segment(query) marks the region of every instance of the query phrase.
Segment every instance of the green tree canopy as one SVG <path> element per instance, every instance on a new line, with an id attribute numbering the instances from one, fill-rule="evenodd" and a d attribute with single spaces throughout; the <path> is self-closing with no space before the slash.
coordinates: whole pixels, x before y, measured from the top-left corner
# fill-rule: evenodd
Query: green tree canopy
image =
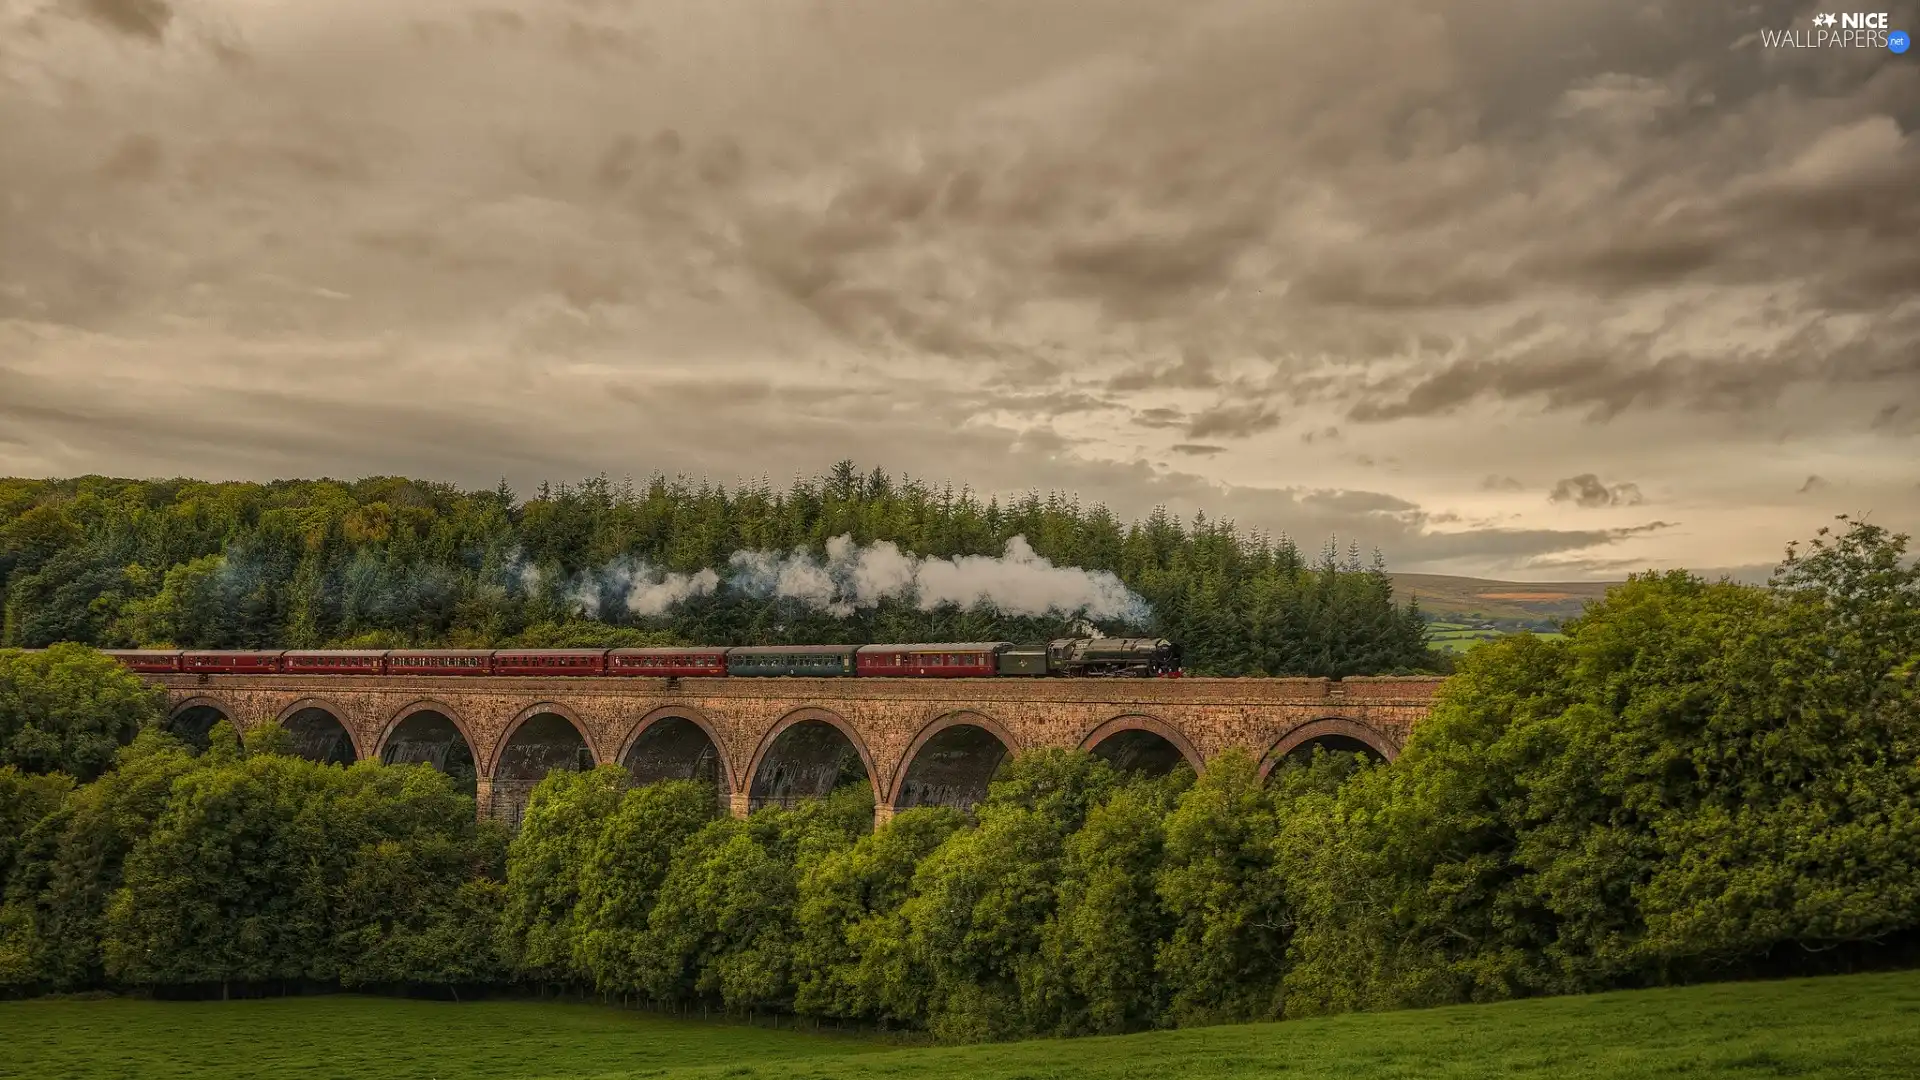
<path id="1" fill-rule="evenodd" d="M 1634 577 L 1552 642 L 1523 636 L 1474 649 L 1392 768 L 1365 772 L 1333 795 L 1307 799 L 1282 826 L 1282 871 L 1300 919 L 1287 986 L 1289 1006 L 1308 1011 L 1454 1001 L 1674 981 L 1719 973 L 1805 970 L 1820 960 L 1848 963 L 1912 938 L 1920 905 L 1920 711 L 1915 702 L 1920 574 L 1904 557 L 1904 539 L 1854 521 L 1842 535 L 1789 558 L 1772 592 L 1673 573 Z"/>
<path id="2" fill-rule="evenodd" d="M 164 719 L 163 694 L 117 663 L 91 649 L 70 643 L 39 652 L 0 649 L 0 766 L 11 765 L 30 773 L 62 772 L 84 780 L 93 778 L 109 765 L 118 749 L 132 740 L 143 727 L 157 725 Z"/>

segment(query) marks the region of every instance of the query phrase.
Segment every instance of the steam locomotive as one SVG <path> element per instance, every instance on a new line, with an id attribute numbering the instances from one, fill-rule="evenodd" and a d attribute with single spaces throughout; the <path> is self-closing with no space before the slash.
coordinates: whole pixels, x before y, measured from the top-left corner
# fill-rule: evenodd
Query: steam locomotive
<path id="1" fill-rule="evenodd" d="M 193 650 L 104 650 L 125 666 L 138 672 L 204 674 L 659 677 L 1138 677 L 1177 677 L 1182 673 L 1180 648 L 1164 638 L 1065 638 L 1030 647 L 1009 642 L 531 650 L 523 649 L 473 650 L 450 649 L 197 651 Z"/>

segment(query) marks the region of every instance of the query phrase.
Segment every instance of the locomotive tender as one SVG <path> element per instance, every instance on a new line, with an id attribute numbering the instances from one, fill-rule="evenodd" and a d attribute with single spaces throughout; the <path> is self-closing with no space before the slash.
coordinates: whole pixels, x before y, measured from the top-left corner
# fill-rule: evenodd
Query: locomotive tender
<path id="1" fill-rule="evenodd" d="M 1180 648 L 1163 638 L 1066 638 L 1033 647 L 1004 642 L 909 644 L 622 648 L 618 649 L 188 650 L 101 650 L 133 671 L 152 673 L 347 675 L 674 677 L 1179 677 Z"/>

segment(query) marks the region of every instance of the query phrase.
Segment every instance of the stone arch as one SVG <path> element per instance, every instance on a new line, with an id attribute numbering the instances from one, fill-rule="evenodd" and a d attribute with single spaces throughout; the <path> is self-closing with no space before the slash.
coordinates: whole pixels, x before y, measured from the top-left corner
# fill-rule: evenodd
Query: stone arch
<path id="1" fill-rule="evenodd" d="M 637 782 L 645 783 L 665 779 L 703 779 L 708 767 L 722 799 L 740 786 L 716 726 L 703 710 L 687 705 L 667 705 L 652 709 L 639 719 L 620 746 L 615 761 L 629 770 Z M 683 762 L 687 768 L 683 774 L 677 766 Z"/>
<path id="2" fill-rule="evenodd" d="M 394 711 L 374 742 L 376 758 L 386 764 L 428 764 L 457 781 L 468 794 L 478 794 L 479 759 L 471 729 L 457 710 L 436 699 L 420 698 Z"/>
<path id="3" fill-rule="evenodd" d="M 1204 768 L 1201 755 L 1186 736 L 1176 728 L 1157 717 L 1141 713 L 1132 713 L 1111 718 L 1089 732 L 1080 742 L 1079 749 L 1103 757 L 1125 770 L 1141 770 L 1153 775 L 1162 775 L 1171 771 L 1183 761 L 1197 774 Z"/>
<path id="4" fill-rule="evenodd" d="M 1384 762 L 1394 761 L 1400 749 L 1370 725 L 1344 717 L 1324 717 L 1305 722 L 1289 730 L 1276 741 L 1261 761 L 1260 776 L 1264 782 L 1274 768 L 1292 754 L 1320 745 L 1328 749 L 1366 753 Z"/>
<path id="5" fill-rule="evenodd" d="M 849 765 L 854 763 L 843 751 L 850 747 L 878 802 L 878 780 L 871 753 L 854 727 L 836 712 L 808 706 L 788 712 L 762 737 L 743 776 L 749 808 L 776 805 L 789 806 L 799 799 L 830 794 Z M 835 744 L 835 733 L 846 747 Z"/>
<path id="6" fill-rule="evenodd" d="M 503 730 L 488 767 L 490 814 L 517 828 L 533 789 L 553 769 L 590 769 L 599 763 L 586 725 L 570 708 L 548 700 L 522 710 Z"/>
<path id="7" fill-rule="evenodd" d="M 1022 749 L 1021 743 L 994 717 L 971 710 L 957 710 L 940 715 L 924 725 L 897 762 L 884 804 L 896 810 L 936 804 L 966 810 L 985 799 L 988 783 L 1008 757 Z"/>
<path id="8" fill-rule="evenodd" d="M 363 758 L 363 752 L 358 738 L 346 721 L 347 712 L 332 701 L 316 697 L 307 697 L 294 702 L 279 711 L 274 720 L 293 737 L 297 755 L 321 763 L 351 764 Z"/>
<path id="9" fill-rule="evenodd" d="M 223 719 L 238 728 L 240 723 L 233 705 L 218 698 L 206 695 L 195 695 L 175 704 L 169 711 L 165 729 L 198 752 L 209 748 L 211 728 Z"/>

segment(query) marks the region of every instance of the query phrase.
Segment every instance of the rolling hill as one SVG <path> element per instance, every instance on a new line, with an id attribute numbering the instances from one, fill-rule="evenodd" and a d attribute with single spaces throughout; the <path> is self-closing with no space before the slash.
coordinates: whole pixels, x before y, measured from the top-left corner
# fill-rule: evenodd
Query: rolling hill
<path id="1" fill-rule="evenodd" d="M 1496 622 L 1532 622 L 1569 619 L 1580 614 L 1588 602 L 1602 598 L 1608 589 L 1622 582 L 1512 582 L 1435 574 L 1393 573 L 1392 578 L 1397 600 L 1418 597 L 1422 608 L 1433 617 L 1450 620 L 1482 620 Z"/>

